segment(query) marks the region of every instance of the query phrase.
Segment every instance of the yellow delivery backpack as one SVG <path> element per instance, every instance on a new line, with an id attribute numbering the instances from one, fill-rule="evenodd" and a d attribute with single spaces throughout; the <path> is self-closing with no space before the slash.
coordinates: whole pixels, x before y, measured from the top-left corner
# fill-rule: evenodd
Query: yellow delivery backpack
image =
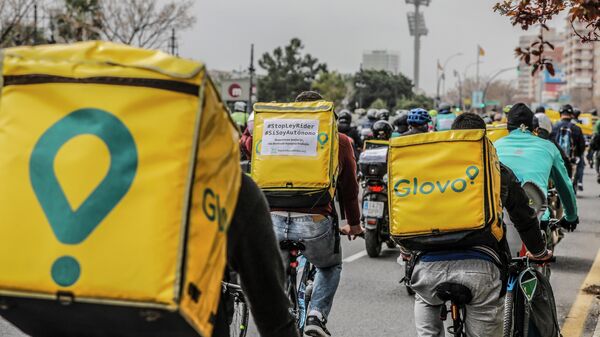
<path id="1" fill-rule="evenodd" d="M 391 139 L 388 157 L 389 191 L 389 201 L 391 233 L 395 240 L 406 248 L 413 250 L 440 250 L 488 243 L 493 244 L 499 242 L 504 234 L 501 217 L 502 209 L 500 194 L 501 185 L 500 166 L 495 149 L 491 142 L 485 135 L 485 130 L 452 130 L 432 133 L 427 133 Z"/>
<path id="2" fill-rule="evenodd" d="M 177 58 L 163 53 L 103 42 L 87 42 L 67 45 L 10 48 L 2 50 L 2 70 L 0 100 L 0 315 L 33 336 L 211 336 L 221 290 L 221 282 L 226 262 L 226 233 L 236 205 L 241 181 L 237 130 L 202 64 Z"/>
<path id="3" fill-rule="evenodd" d="M 251 176 L 263 191 L 272 208 L 311 208 L 328 204 L 333 200 L 338 172 L 338 136 L 336 118 L 333 108 L 333 103 L 325 101 L 277 103 L 255 103 L 254 111 L 253 151 L 251 165 Z"/>
<path id="4" fill-rule="evenodd" d="M 495 142 L 500 139 L 504 137 L 509 135 L 509 131 L 507 128 L 507 123 L 502 123 L 504 124 L 488 125 L 487 126 L 486 136 L 493 142 Z"/>

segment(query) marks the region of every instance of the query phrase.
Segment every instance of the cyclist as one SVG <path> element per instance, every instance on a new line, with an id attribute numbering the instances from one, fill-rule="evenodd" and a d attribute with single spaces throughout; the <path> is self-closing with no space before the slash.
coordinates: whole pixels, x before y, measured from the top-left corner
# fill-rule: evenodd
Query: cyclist
<path id="1" fill-rule="evenodd" d="M 389 110 L 385 109 L 380 109 L 377 113 L 377 119 L 380 120 L 389 121 L 389 117 L 390 115 Z"/>
<path id="2" fill-rule="evenodd" d="M 438 285 L 445 282 L 459 283 L 470 289 L 474 298 L 467 307 L 465 326 L 468 336 L 477 337 L 500 336 L 502 331 L 503 297 L 510 254 L 505 236 L 499 243 L 488 243 L 463 249 L 456 249 L 418 253 L 416 263 L 411 275 L 411 287 L 416 292 L 415 301 L 415 320 L 418 337 L 439 337 L 445 335 L 443 321 L 439 320 L 442 303 L 434 294 Z M 501 164 L 501 193 L 502 203 L 516 227 L 521 238 L 528 248 L 533 259 L 548 260 L 553 253 L 545 248 L 535 212 L 529 205 L 529 199 L 516 177 L 509 168 Z M 464 113 L 456 118 L 452 125 L 452 129 L 485 129 L 486 125 L 483 119 L 474 113 Z"/>
<path id="3" fill-rule="evenodd" d="M 408 116 L 407 114 L 403 114 L 395 119 L 392 123 L 394 127 L 394 131 L 392 137 L 397 137 L 404 133 L 408 131 L 409 127 L 408 122 Z"/>
<path id="4" fill-rule="evenodd" d="M 577 193 L 577 189 L 583 190 L 583 184 L 578 180 L 582 179 L 584 166 L 583 157 L 586 145 L 584 136 L 580 127 L 574 124 L 573 119 L 575 114 L 572 106 L 566 103 L 560 110 L 561 121 L 557 122 L 550 137 L 555 139 L 571 159 L 572 164 L 576 165 L 576 170 L 573 182 L 575 193 Z"/>
<path id="5" fill-rule="evenodd" d="M 231 116 L 233 120 L 242 132 L 246 129 L 246 127 L 249 115 L 246 111 L 247 106 L 246 102 L 240 101 L 238 101 L 234 103 L 233 114 L 232 112 Z"/>
<path id="6" fill-rule="evenodd" d="M 338 120 L 338 131 L 348 136 L 353 142 L 355 150 L 355 157 L 363 146 L 361 137 L 356 127 L 352 126 L 352 114 L 347 110 L 343 110 L 339 113 Z"/>
<path id="7" fill-rule="evenodd" d="M 410 135 L 428 132 L 428 125 L 432 120 L 429 114 L 426 109 L 420 108 L 416 108 L 409 111 L 407 119 L 408 124 L 409 128 L 407 132 L 402 133 L 402 136 Z"/>
<path id="8" fill-rule="evenodd" d="M 250 304 L 252 315 L 261 336 L 277 337 L 282 336 L 299 336 L 294 319 L 288 310 L 291 305 L 284 289 L 284 268 L 279 253 L 279 248 L 272 229 L 272 223 L 267 204 L 262 193 L 249 176 L 242 174 L 242 182 L 237 205 L 234 212 L 231 224 L 227 232 L 227 251 L 228 265 L 239 274 L 244 294 Z M 214 337 L 222 337 L 229 336 L 225 303 L 221 300 L 216 319 Z"/>
<path id="9" fill-rule="evenodd" d="M 348 224 L 339 229 L 334 227 L 334 215 L 335 209 L 333 204 L 323 207 L 316 207 L 309 209 L 271 209 L 271 215 L 277 240 L 303 240 L 306 249 L 303 254 L 317 269 L 314 286 L 304 332 L 306 336 L 326 337 L 331 336 L 326 327 L 327 320 L 340 279 L 342 266 L 341 249 L 336 249 L 340 232 L 350 239 L 354 239 L 363 232 L 360 222 L 360 210 L 358 204 L 358 194 L 359 190 L 356 173 L 356 163 L 350 138 L 340 132 L 339 137 L 339 166 L 340 170 L 337 183 L 337 194 L 344 209 Z M 296 99 L 297 102 L 317 101 L 323 99 L 319 93 L 313 91 L 301 92 Z M 252 154 L 251 146 L 247 151 Z M 281 257 L 287 261 L 287 256 Z"/>
<path id="10" fill-rule="evenodd" d="M 554 139 L 550 138 L 550 135 L 552 131 L 552 123 L 549 117 L 544 113 L 539 112 L 535 114 L 533 122 L 533 129 L 536 135 L 541 138 L 548 140 L 555 144 L 556 148 L 559 150 L 565 166 L 568 176 L 572 176 L 572 171 L 573 169 L 568 156 L 562 149 Z M 539 107 L 535 110 L 538 111 Z"/>
<path id="11" fill-rule="evenodd" d="M 579 223 L 576 201 L 573 188 L 560 153 L 553 144 L 532 134 L 534 113 L 524 104 L 520 103 L 513 105 L 508 114 L 508 121 L 507 128 L 511 134 L 498 140 L 495 144 L 500 161 L 511 169 L 521 182 L 532 182 L 542 189 L 545 196 L 548 192 L 548 180 L 552 179 L 565 209 L 565 216 L 561 221 L 561 226 L 569 231 L 574 231 Z M 544 222 L 549 219 L 549 211 L 543 217 Z"/>
<path id="12" fill-rule="evenodd" d="M 446 103 L 442 103 L 438 108 L 438 113 L 435 120 L 434 129 L 437 131 L 442 131 L 450 129 L 453 122 L 456 117 L 456 113 L 452 112 L 452 108 L 450 104 Z"/>
<path id="13" fill-rule="evenodd" d="M 592 138 L 590 142 L 590 152 L 593 152 L 593 156 L 594 168 L 597 175 L 597 181 L 600 185 L 600 120 L 595 124 Z"/>
<path id="14" fill-rule="evenodd" d="M 373 126 L 373 131 L 374 139 L 379 140 L 389 140 L 392 136 L 394 129 L 390 123 L 384 120 L 381 120 L 376 122 Z"/>

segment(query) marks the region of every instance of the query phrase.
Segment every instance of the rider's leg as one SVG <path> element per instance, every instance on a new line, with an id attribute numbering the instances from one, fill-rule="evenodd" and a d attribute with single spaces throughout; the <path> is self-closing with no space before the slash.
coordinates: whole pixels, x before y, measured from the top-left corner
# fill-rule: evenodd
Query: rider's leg
<path id="1" fill-rule="evenodd" d="M 431 305 L 427 303 L 416 293 L 415 298 L 414 312 L 416 328 L 418 337 L 444 337 L 445 335 L 443 321 L 440 319 L 441 305 Z"/>
<path id="2" fill-rule="evenodd" d="M 576 168 L 576 178 L 575 180 L 578 186 L 579 187 L 583 188 L 583 177 L 585 165 L 584 158 L 582 155 L 579 159 L 579 161 Z"/>

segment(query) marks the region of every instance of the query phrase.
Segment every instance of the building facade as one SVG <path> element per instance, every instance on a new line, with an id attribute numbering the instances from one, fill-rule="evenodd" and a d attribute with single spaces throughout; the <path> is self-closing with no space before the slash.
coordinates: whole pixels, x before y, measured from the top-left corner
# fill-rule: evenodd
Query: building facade
<path id="1" fill-rule="evenodd" d="M 367 70 L 375 70 L 379 71 L 381 70 L 389 72 L 396 75 L 400 73 L 400 57 L 399 52 L 392 51 L 386 50 L 375 50 L 371 51 L 367 51 L 363 53 L 362 62 L 362 69 Z"/>

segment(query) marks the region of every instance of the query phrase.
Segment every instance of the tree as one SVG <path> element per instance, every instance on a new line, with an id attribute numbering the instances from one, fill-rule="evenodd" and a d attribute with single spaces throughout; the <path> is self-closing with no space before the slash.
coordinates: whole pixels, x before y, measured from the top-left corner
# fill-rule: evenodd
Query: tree
<path id="1" fill-rule="evenodd" d="M 352 101 L 364 106 L 369 106 L 378 98 L 382 99 L 386 104 L 388 109 L 392 109 L 396 104 L 397 100 L 404 97 L 409 98 L 413 97 L 412 89 L 413 85 L 411 81 L 402 74 L 395 75 L 386 71 L 362 70 L 355 74 L 353 81 L 354 87 L 354 93 Z"/>
<path id="2" fill-rule="evenodd" d="M 0 48 L 3 48 L 15 45 L 25 44 L 34 39 L 36 34 L 35 29 L 31 23 L 26 20 L 26 16 L 35 4 L 35 0 L 0 0 Z"/>
<path id="3" fill-rule="evenodd" d="M 317 59 L 308 54 L 302 55 L 303 46 L 301 40 L 297 38 L 293 38 L 288 45 L 283 48 L 278 46 L 271 54 L 265 52 L 258 62 L 260 67 L 267 71 L 267 75 L 258 79 L 259 96 L 258 99 L 262 101 L 288 101 L 296 96 L 303 91 L 310 90 L 313 81 L 320 72 L 327 72 L 327 64 L 319 63 Z"/>
<path id="4" fill-rule="evenodd" d="M 398 110 L 399 109 L 404 110 L 408 110 L 416 108 L 423 108 L 430 111 L 434 106 L 434 99 L 420 94 L 420 95 L 416 95 L 411 98 L 402 98 L 397 101 L 394 110 Z"/>
<path id="5" fill-rule="evenodd" d="M 370 104 L 369 109 L 387 109 L 388 107 L 387 103 L 382 99 L 380 98 L 378 98 Z"/>
<path id="6" fill-rule="evenodd" d="M 342 75 L 337 72 L 320 72 L 316 79 L 312 84 L 312 90 L 318 91 L 325 99 L 330 100 L 334 102 L 336 106 L 341 106 L 342 100 L 346 97 L 348 90 L 346 83 Z"/>
<path id="7" fill-rule="evenodd" d="M 171 34 L 171 29 L 181 30 L 191 28 L 195 22 L 195 17 L 190 14 L 194 1 L 190 0 L 171 1 L 159 7 L 158 0 L 101 0 L 101 23 L 102 35 L 105 39 L 146 48 L 157 48 L 165 45 Z"/>
<path id="8" fill-rule="evenodd" d="M 540 33 L 537 40 L 526 48 L 516 48 L 515 52 L 517 57 L 532 67 L 532 75 L 541 70 L 545 69 L 554 76 L 554 68 L 551 59 L 545 57 L 544 52 L 547 48 L 553 50 L 554 46 L 544 39 L 544 32 L 549 30 L 546 22 L 562 12 L 566 11 L 574 34 L 578 36 L 582 42 L 600 41 L 600 5 L 598 0 L 572 0 L 568 1 L 560 0 L 506 0 L 496 3 L 493 10 L 503 15 L 509 17 L 511 22 L 514 26 L 519 25 L 524 31 L 535 25 L 540 25 Z M 577 24 L 583 25 L 583 29 L 576 28 Z"/>
<path id="9" fill-rule="evenodd" d="M 102 22 L 102 9 L 99 0 L 64 0 L 63 4 L 51 10 L 50 26 L 52 42 L 68 43 L 73 42 L 101 39 L 103 27 Z"/>

